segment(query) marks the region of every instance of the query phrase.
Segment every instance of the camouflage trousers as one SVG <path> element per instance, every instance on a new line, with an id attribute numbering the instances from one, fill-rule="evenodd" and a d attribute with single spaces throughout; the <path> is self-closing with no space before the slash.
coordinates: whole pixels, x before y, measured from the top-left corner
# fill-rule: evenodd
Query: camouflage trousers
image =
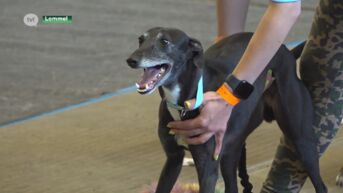
<path id="1" fill-rule="evenodd" d="M 318 151 L 320 155 L 323 154 L 339 129 L 343 114 L 343 0 L 320 0 L 319 4 L 317 7 L 308 40 L 300 59 L 300 71 L 302 79 L 310 92 L 313 102 L 315 114 L 313 128 L 318 138 Z M 302 187 L 307 177 L 301 163 L 296 158 L 295 150 L 291 143 L 284 137 L 282 137 L 275 156 L 273 163 L 266 180 L 263 185 L 261 192 L 266 193 L 298 193 Z"/>

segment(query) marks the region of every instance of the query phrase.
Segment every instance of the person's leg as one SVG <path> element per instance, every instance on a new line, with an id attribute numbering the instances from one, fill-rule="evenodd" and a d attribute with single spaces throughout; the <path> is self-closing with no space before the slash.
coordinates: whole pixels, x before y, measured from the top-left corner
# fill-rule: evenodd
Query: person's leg
<path id="1" fill-rule="evenodd" d="M 340 187 L 343 187 L 343 167 L 342 167 L 339 172 L 336 178 L 336 185 Z"/>
<path id="2" fill-rule="evenodd" d="M 310 92 L 313 101 L 315 114 L 313 126 L 319 141 L 318 148 L 319 155 L 323 154 L 326 149 L 331 142 L 340 126 L 343 114 L 343 19 L 343 0 L 321 0 L 317 8 L 307 43 L 302 54 L 300 62 L 301 68 L 301 75 L 303 80 Z M 301 164 L 296 157 L 295 150 L 288 140 L 283 137 L 276 153 L 273 163 L 266 180 L 263 185 L 261 192 L 266 193 L 274 192 L 281 193 L 295 193 L 299 192 L 305 181 L 307 176 Z"/>
<path id="3" fill-rule="evenodd" d="M 243 32 L 244 30 L 246 19 L 248 7 L 250 0 L 218 0 L 216 1 L 217 13 L 217 36 L 215 42 L 216 42 L 225 37 L 239 32 Z"/>

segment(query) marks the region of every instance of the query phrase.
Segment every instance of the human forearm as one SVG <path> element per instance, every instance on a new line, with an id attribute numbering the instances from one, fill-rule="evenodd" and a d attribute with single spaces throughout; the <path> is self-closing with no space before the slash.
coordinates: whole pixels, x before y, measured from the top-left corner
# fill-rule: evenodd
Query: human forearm
<path id="1" fill-rule="evenodd" d="M 300 13 L 301 5 L 300 1 L 295 3 L 271 3 L 258 26 L 255 33 L 250 41 L 248 46 L 239 63 L 233 72 L 233 73 L 238 79 L 245 80 L 251 83 L 253 83 L 266 66 L 278 49 L 282 43 L 285 39 L 288 33 L 295 22 Z"/>

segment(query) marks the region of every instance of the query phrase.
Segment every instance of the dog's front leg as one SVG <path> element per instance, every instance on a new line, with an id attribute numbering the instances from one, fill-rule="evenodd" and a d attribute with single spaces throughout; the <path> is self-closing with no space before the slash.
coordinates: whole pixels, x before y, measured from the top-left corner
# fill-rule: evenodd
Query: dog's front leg
<path id="1" fill-rule="evenodd" d="M 247 158 L 242 157 L 242 151 L 244 147 L 245 141 L 248 135 L 262 122 L 262 118 L 263 114 L 261 114 L 259 109 L 255 109 L 253 118 L 250 116 L 253 109 L 255 108 L 248 109 L 247 111 L 245 107 L 240 113 L 235 113 L 231 115 L 231 119 L 228 125 L 227 131 L 224 136 L 223 149 L 220 163 L 222 175 L 225 183 L 225 193 L 238 193 L 237 178 L 237 170 L 239 162 Z M 249 181 L 248 176 L 242 177 L 240 176 L 242 180 L 241 182 L 244 189 L 243 192 L 246 193 L 252 193 L 252 185 Z M 246 171 L 246 163 L 242 166 Z M 236 120 L 239 120 L 238 117 L 241 117 L 239 122 Z M 241 116 L 242 114 L 247 116 L 243 117 Z"/>
<path id="2" fill-rule="evenodd" d="M 167 157 L 165 164 L 160 176 L 157 187 L 156 193 L 170 193 L 178 177 L 182 167 L 183 158 L 185 153 L 183 147 L 179 146 L 176 142 L 174 135 L 169 135 L 169 129 L 166 127 L 167 123 L 173 120 L 171 116 L 167 110 L 166 105 L 164 101 L 162 101 L 160 106 L 159 115 L 160 118 L 159 123 L 159 131 L 158 131 L 161 143 L 163 147 Z"/>
<path id="3" fill-rule="evenodd" d="M 214 153 L 215 141 L 213 136 L 210 140 L 203 144 L 197 145 L 189 145 L 189 148 L 194 160 L 198 176 L 199 186 L 200 188 L 199 193 L 211 193 L 215 192 L 215 188 L 218 176 L 218 161 L 214 160 L 213 155 Z"/>
<path id="4" fill-rule="evenodd" d="M 221 161 L 221 170 L 225 184 L 225 193 L 238 193 L 237 178 L 237 168 L 239 160 L 241 156 L 240 156 L 242 148 L 240 148 L 234 143 L 229 143 L 231 142 L 227 143 L 230 144 L 227 146 L 234 145 L 230 147 L 225 149 L 225 151 L 222 156 Z"/>
<path id="5" fill-rule="evenodd" d="M 184 152 L 178 152 L 176 153 L 167 155 L 167 159 L 166 161 L 163 169 L 160 176 L 156 191 L 156 193 L 170 193 L 178 177 L 182 167 L 183 158 L 184 156 Z"/>

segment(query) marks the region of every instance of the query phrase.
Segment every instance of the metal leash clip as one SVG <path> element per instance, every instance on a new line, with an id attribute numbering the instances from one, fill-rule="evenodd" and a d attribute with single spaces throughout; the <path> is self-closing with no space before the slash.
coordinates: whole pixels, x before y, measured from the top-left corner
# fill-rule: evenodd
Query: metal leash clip
<path id="1" fill-rule="evenodd" d="M 183 108 L 180 112 L 181 119 L 182 117 L 183 119 L 188 111 L 186 108 Z"/>

